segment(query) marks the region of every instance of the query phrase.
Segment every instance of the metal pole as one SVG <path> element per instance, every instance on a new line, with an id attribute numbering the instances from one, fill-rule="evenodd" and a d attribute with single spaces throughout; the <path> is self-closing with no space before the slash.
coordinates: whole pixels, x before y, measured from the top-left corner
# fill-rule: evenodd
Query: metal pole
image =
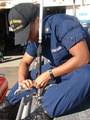
<path id="1" fill-rule="evenodd" d="M 43 21 L 42 23 L 43 19 L 43 1 L 45 0 L 40 0 L 40 13 L 39 26 L 39 41 L 37 42 L 42 43 L 42 27 Z"/>
<path id="2" fill-rule="evenodd" d="M 43 22 L 43 1 L 45 0 L 40 0 L 40 10 L 39 14 L 40 12 L 39 23 L 39 39 L 38 44 L 39 42 L 37 53 L 37 58 L 38 60 L 37 59 L 38 65 L 38 75 L 42 74 L 41 73 L 41 69 L 42 55 L 42 36 Z M 38 91 L 38 95 L 40 98 L 41 92 L 42 90 L 40 88 Z"/>
<path id="3" fill-rule="evenodd" d="M 38 60 L 37 58 L 38 66 L 37 70 L 38 68 L 38 75 L 42 74 L 41 73 L 41 64 L 42 60 L 41 62 L 42 56 L 42 30 L 43 16 L 43 0 L 40 0 L 40 12 L 39 25 L 39 39 L 38 43 L 39 43 L 37 51 L 37 56 Z M 19 109 L 16 119 L 16 120 L 20 120 L 22 118 L 23 108 L 24 110 L 25 101 L 26 97 L 24 98 L 22 98 Z M 40 98 L 42 91 L 40 88 L 38 91 L 38 95 L 37 93 L 38 97 L 39 98 Z M 30 100 L 31 102 L 30 107 L 31 109 L 32 100 Z M 32 95 L 29 96 L 33 96 L 31 98 L 34 96 Z M 36 97 L 37 99 L 37 96 Z M 38 98 L 38 100 L 39 100 L 39 99 Z M 39 103 L 39 102 L 38 101 L 38 103 Z M 30 109 L 30 111 L 31 111 L 31 110 Z"/>
<path id="4" fill-rule="evenodd" d="M 21 118 L 24 106 L 25 97 L 23 97 L 20 103 L 19 109 L 16 117 L 16 120 L 21 120 Z"/>
<path id="5" fill-rule="evenodd" d="M 42 25 L 43 21 L 42 23 L 43 19 L 43 0 L 40 0 L 40 10 L 39 14 L 40 12 L 39 23 L 39 39 L 38 43 L 39 43 L 37 51 L 37 55 L 38 69 L 38 74 L 41 74 L 41 65 L 42 51 Z"/>
<path id="6" fill-rule="evenodd" d="M 23 120 L 26 116 L 27 118 L 31 110 L 32 98 L 33 94 L 31 92 L 31 94 L 22 98 L 20 104 L 19 108 L 17 113 L 16 120 Z"/>
<path id="7" fill-rule="evenodd" d="M 75 0 L 73 0 L 73 13 L 75 17 L 76 15 L 76 9 Z"/>

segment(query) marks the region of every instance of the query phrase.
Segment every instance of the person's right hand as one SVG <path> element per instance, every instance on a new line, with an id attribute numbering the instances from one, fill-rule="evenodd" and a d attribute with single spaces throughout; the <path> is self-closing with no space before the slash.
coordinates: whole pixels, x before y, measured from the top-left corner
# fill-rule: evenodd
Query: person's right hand
<path id="1" fill-rule="evenodd" d="M 33 84 L 32 80 L 28 79 L 26 80 L 25 80 L 21 82 L 19 82 L 20 87 L 23 89 L 32 89 L 33 85 Z"/>
<path id="2" fill-rule="evenodd" d="M 19 84 L 18 88 L 15 92 L 14 94 L 17 95 L 15 94 L 20 94 L 22 92 L 26 90 L 28 90 L 32 89 L 33 85 L 32 80 L 28 79 L 29 80 L 24 80 L 24 81 L 17 83 Z"/>

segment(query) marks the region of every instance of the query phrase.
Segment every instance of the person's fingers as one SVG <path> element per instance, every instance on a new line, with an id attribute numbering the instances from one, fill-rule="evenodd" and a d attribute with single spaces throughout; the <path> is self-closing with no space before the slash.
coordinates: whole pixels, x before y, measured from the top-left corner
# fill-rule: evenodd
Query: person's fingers
<path id="1" fill-rule="evenodd" d="M 33 84 L 34 87 L 38 89 L 39 87 L 40 89 L 40 83 L 39 83 L 36 81 L 34 81 Z"/>
<path id="2" fill-rule="evenodd" d="M 21 85 L 22 88 L 30 88 L 34 85 L 33 84 L 31 80 L 26 80 L 22 82 Z"/>
<path id="3" fill-rule="evenodd" d="M 43 82 L 41 83 L 34 82 L 33 85 L 35 88 L 40 89 L 38 88 L 42 88 L 47 85 L 46 84 L 46 83 Z"/>
<path id="4" fill-rule="evenodd" d="M 40 87 L 42 88 L 46 86 L 48 84 L 46 83 L 41 83 L 41 86 Z"/>
<path id="5" fill-rule="evenodd" d="M 34 81 L 33 84 L 34 87 L 38 89 L 39 88 L 37 82 Z"/>

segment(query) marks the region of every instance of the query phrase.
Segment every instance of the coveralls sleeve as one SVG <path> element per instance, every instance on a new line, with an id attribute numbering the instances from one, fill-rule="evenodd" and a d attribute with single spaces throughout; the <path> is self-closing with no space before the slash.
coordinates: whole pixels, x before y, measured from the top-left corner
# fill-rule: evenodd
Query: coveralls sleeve
<path id="1" fill-rule="evenodd" d="M 36 43 L 32 42 L 29 42 L 27 46 L 26 51 L 30 56 L 35 57 L 36 57 L 37 52 L 37 48 Z"/>
<path id="2" fill-rule="evenodd" d="M 68 19 L 63 21 L 63 23 L 62 28 L 59 28 L 59 33 L 60 31 L 59 36 L 59 40 L 60 40 L 62 45 L 67 49 L 69 50 L 69 49 L 79 42 L 84 38 L 86 38 L 86 34 L 83 28 L 80 24 L 78 20 L 76 19 L 78 18 L 73 18 L 75 19 Z"/>

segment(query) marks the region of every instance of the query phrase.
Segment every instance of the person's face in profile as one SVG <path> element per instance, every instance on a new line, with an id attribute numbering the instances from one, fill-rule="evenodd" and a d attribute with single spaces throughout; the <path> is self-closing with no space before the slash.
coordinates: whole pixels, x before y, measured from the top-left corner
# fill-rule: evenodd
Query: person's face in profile
<path id="1" fill-rule="evenodd" d="M 35 17 L 37 18 L 32 22 L 30 24 L 30 30 L 29 34 L 28 39 L 29 40 L 33 42 L 38 42 L 39 37 L 38 39 L 39 35 L 39 17 Z"/>

